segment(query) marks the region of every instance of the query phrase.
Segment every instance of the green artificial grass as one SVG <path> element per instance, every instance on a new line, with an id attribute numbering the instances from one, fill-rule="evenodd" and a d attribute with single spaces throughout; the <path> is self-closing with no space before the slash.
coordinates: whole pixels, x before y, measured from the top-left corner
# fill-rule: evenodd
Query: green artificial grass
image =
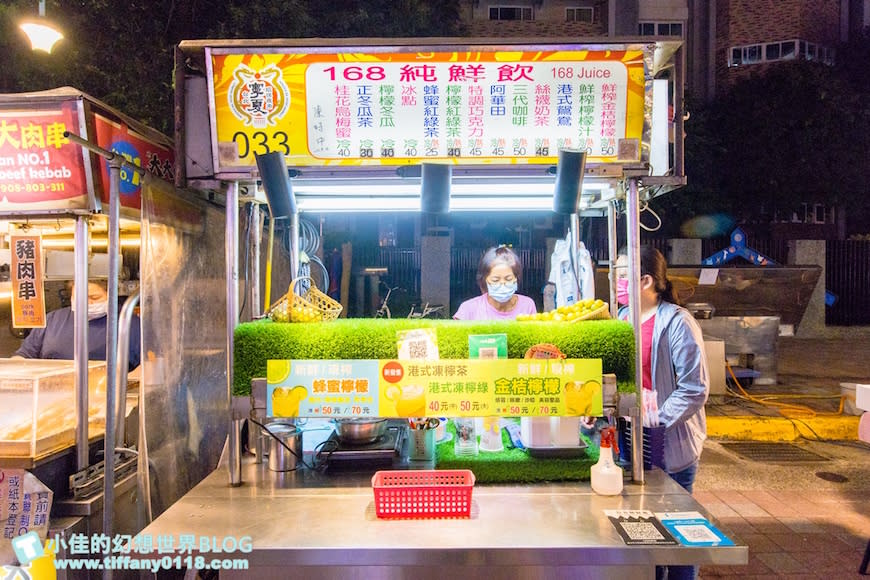
<path id="1" fill-rule="evenodd" d="M 551 481 L 586 481 L 590 479 L 590 468 L 598 461 L 599 449 L 587 438 L 581 434 L 587 445 L 585 456 L 570 459 L 558 458 L 532 458 L 527 451 L 511 447 L 511 441 L 505 430 L 502 428 L 503 452 L 488 452 L 480 451 L 477 456 L 456 456 L 454 452 L 454 439 L 437 444 L 436 451 L 436 468 L 441 469 L 469 469 L 474 473 L 476 483 L 535 483 Z M 452 420 L 446 428 L 455 437 L 455 429 Z"/>
<path id="2" fill-rule="evenodd" d="M 595 320 L 572 323 L 556 322 L 472 322 L 445 320 L 370 319 L 341 319 L 327 323 L 280 323 L 264 320 L 241 324 L 235 329 L 234 348 L 234 373 L 233 390 L 235 395 L 249 395 L 251 378 L 266 376 L 266 361 L 272 359 L 348 359 L 389 359 L 397 357 L 396 331 L 432 327 L 437 331 L 440 359 L 468 359 L 468 334 L 508 334 L 508 358 L 521 358 L 529 347 L 541 343 L 553 343 L 569 358 L 602 358 L 603 373 L 614 373 L 617 377 L 620 391 L 634 392 L 634 337 L 630 323 L 614 320 Z"/>

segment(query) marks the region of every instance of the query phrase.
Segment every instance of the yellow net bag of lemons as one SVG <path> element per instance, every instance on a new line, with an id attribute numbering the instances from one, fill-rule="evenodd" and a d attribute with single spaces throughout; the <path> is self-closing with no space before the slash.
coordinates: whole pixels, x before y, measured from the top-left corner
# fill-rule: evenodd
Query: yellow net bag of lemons
<path id="1" fill-rule="evenodd" d="M 312 322 L 331 321 L 336 319 L 342 311 L 342 305 L 318 289 L 310 277 L 300 277 L 294 279 L 290 284 L 288 292 L 272 305 L 268 314 L 271 319 L 276 322 Z M 310 281 L 308 289 L 299 294 L 294 293 L 294 286 L 300 281 L 306 279 Z"/>
<path id="2" fill-rule="evenodd" d="M 532 314 L 522 314 L 517 316 L 516 321 L 544 321 L 575 322 L 583 320 L 604 319 L 610 319 L 609 307 L 607 303 L 599 299 L 586 299 L 571 305 L 563 306 L 548 312 Z"/>

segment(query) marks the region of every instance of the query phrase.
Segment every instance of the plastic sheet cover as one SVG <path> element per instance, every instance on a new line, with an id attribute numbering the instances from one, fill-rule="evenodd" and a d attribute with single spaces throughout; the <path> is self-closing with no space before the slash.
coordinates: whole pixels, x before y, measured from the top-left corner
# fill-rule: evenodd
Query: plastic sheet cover
<path id="1" fill-rule="evenodd" d="M 151 469 L 151 486 L 153 514 L 158 515 L 216 468 L 226 437 L 229 417 L 226 375 L 226 328 L 225 220 L 224 209 L 190 197 L 182 197 L 171 185 L 156 179 L 147 179 L 142 196 L 142 244 L 140 257 L 143 378 L 141 388 L 145 389 L 145 429 Z"/>

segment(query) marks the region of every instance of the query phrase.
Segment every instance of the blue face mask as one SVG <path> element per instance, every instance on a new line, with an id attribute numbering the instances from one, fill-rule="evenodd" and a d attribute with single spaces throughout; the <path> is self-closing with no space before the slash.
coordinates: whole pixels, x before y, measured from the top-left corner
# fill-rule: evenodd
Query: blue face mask
<path id="1" fill-rule="evenodd" d="M 510 300 L 517 290 L 517 282 L 516 281 L 496 284 L 487 283 L 487 289 L 488 295 L 498 302 L 501 303 L 505 303 Z"/>

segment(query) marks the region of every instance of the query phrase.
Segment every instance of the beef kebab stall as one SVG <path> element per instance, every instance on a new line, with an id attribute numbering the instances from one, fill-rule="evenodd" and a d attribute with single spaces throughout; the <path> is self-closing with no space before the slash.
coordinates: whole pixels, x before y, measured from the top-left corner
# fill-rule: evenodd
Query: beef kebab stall
<path id="1" fill-rule="evenodd" d="M 67 87 L 47 91 L 0 95 L 0 211 L 4 264 L 10 264 L 0 307 L 10 326 L 3 328 L 0 372 L 0 481 L 36 481 L 52 507 L 30 517 L 11 518 L 23 505 L 5 504 L 3 557 L 13 557 L 7 541 L 33 530 L 53 538 L 134 535 L 214 468 L 226 431 L 226 409 L 208 397 L 209 386 L 222 379 L 226 363 L 224 343 L 209 340 L 225 328 L 223 263 L 212 258 L 223 248 L 223 210 L 201 193 L 174 187 L 175 153 L 172 140 L 81 91 Z M 90 280 L 104 283 L 110 306 L 105 309 L 105 345 L 89 334 L 88 291 L 74 292 L 72 308 L 74 334 L 55 351 L 15 356 L 26 334 L 45 328 L 47 311 L 70 305 L 70 280 L 79 288 L 88 288 Z M 103 347 L 106 355 L 99 361 L 93 353 Z M 4 488 L 4 501 L 18 491 Z"/>
<path id="2" fill-rule="evenodd" d="M 617 212 L 627 212 L 630 279 L 639 279 L 639 203 L 685 184 L 682 152 L 682 85 L 682 48 L 680 42 L 574 43 L 500 39 L 489 44 L 460 39 L 364 39 L 344 42 L 309 40 L 186 41 L 179 46 L 176 105 L 185 120 L 176 140 L 185 153 L 186 184 L 226 190 L 226 238 L 242 243 L 227 243 L 227 321 L 240 320 L 240 286 L 248 322 L 227 325 L 228 368 L 226 393 L 234 422 L 220 467 L 143 531 L 157 537 L 194 533 L 223 539 L 243 530 L 249 543 L 242 557 L 262 577 L 302 576 L 324 578 L 408 573 L 428 578 L 497 571 L 498 576 L 653 577 L 658 564 L 743 564 L 748 550 L 715 533 L 702 507 L 659 469 L 644 470 L 641 427 L 632 431 L 631 483 L 609 496 L 587 480 L 614 449 L 579 437 L 577 416 L 604 416 L 640 384 L 639 338 L 628 323 L 608 319 L 611 306 L 591 301 L 564 312 L 578 322 L 471 322 L 415 320 L 340 320 L 343 305 L 317 288 L 317 281 L 300 286 L 300 215 L 409 211 L 431 216 L 452 212 L 555 212 L 567 215 L 570 239 L 577 240 L 579 215 L 607 218 L 611 266 L 615 263 Z M 428 231 L 420 237 L 422 294 L 427 302 L 445 303 L 451 237 Z M 555 438 L 567 433 L 568 444 L 543 445 L 537 456 L 512 446 L 511 432 L 538 422 Z M 676 540 L 653 514 L 688 514 L 711 535 L 701 544 Z M 279 275 L 272 271 L 272 234 L 265 245 L 266 280 L 260 277 L 265 220 L 286 239 L 290 266 Z M 478 450 L 476 416 L 494 448 L 468 458 L 461 443 Z M 387 500 L 393 480 L 416 505 L 396 507 Z M 253 432 L 247 454 L 240 428 L 246 420 Z M 631 285 L 633 312 L 639 312 L 639 291 Z M 633 405 L 623 413 L 641 420 L 641 409 Z M 434 434 L 443 423 L 436 417 L 451 417 L 445 432 Z M 239 240 L 240 215 L 246 215 L 244 239 Z M 364 448 L 352 437 L 375 441 Z M 221 577 L 243 574 L 224 569 Z"/>

